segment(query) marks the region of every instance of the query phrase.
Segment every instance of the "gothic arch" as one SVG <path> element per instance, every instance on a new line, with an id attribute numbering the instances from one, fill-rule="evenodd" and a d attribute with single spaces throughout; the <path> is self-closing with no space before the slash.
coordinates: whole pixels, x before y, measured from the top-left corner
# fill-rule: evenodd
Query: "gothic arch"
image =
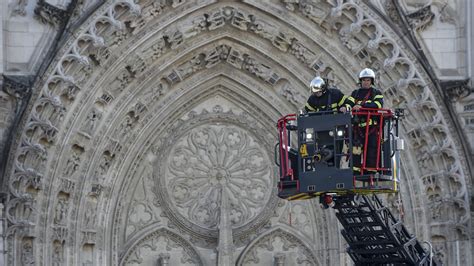
<path id="1" fill-rule="evenodd" d="M 278 226 L 262 234 L 246 246 L 237 259 L 236 265 L 269 265 L 276 264 L 277 261 L 292 265 L 300 264 L 309 265 L 323 265 L 318 257 L 316 256 L 311 248 L 311 242 L 294 229 L 292 227 L 282 226 Z M 297 257 L 294 251 L 300 249 L 299 255 Z M 272 257 L 271 254 L 277 252 L 276 256 Z"/>
<path id="2" fill-rule="evenodd" d="M 158 263 L 165 263 L 185 265 L 204 265 L 199 252 L 188 242 L 175 232 L 167 228 L 146 228 L 149 229 L 139 235 L 140 236 L 133 240 L 128 244 L 121 257 L 120 265 L 146 264 L 151 265 Z M 141 253 L 147 249 L 152 250 L 155 256 L 149 257 L 144 257 Z"/>
<path id="3" fill-rule="evenodd" d="M 156 136 L 172 136 L 174 125 L 194 121 L 196 126 L 212 122 L 225 123 L 224 118 L 235 121 L 233 125 L 248 125 L 249 136 L 267 144 L 275 140 L 271 130 L 278 115 L 294 111 L 305 102 L 306 82 L 316 73 L 326 75 L 347 93 L 353 85 L 358 68 L 369 66 L 377 70 L 388 106 L 408 108 L 402 134 L 411 146 L 403 163 L 405 177 L 402 192 L 403 201 L 422 212 L 408 213 L 409 220 L 421 238 L 433 241 L 439 252 L 460 252 L 470 262 L 470 243 L 456 248 L 455 241 L 466 241 L 470 210 L 467 192 L 468 182 L 466 160 L 459 146 L 461 141 L 451 127 L 438 91 L 413 54 L 393 29 L 365 4 L 353 0 L 313 4 L 274 1 L 265 5 L 261 2 L 175 1 L 170 4 L 158 2 L 125 0 L 104 2 L 65 42 L 41 80 L 37 82 L 9 161 L 10 199 L 6 207 L 9 226 L 8 245 L 13 248 L 8 260 L 13 265 L 30 259 L 50 262 L 80 263 L 83 252 L 95 262 L 115 264 L 119 260 L 120 238 L 125 238 L 124 220 L 129 202 L 122 201 L 120 192 L 128 191 L 142 180 L 138 173 L 149 173 L 144 163 L 147 156 L 167 155 L 165 148 L 152 151 L 161 141 Z M 193 226 L 173 223 L 173 218 L 165 214 L 161 226 L 176 226 L 198 245 L 205 238 Z M 270 214 L 255 215 L 261 218 L 237 228 L 238 241 L 247 242 L 250 231 L 258 232 Z M 224 107 L 209 100 L 216 96 L 230 106 Z M 266 206 L 276 206 L 276 197 L 266 197 Z M 66 242 L 75 251 L 66 255 L 64 247 Z M 269 147 L 262 147 L 269 159 Z M 264 162 L 271 168 L 271 161 Z M 38 243 L 54 243 L 49 246 Z"/>

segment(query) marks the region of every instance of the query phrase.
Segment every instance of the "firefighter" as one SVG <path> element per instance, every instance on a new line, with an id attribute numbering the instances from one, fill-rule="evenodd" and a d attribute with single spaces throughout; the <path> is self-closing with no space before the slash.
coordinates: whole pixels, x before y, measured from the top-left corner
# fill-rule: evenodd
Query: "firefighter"
<path id="1" fill-rule="evenodd" d="M 354 119 L 353 157 L 354 171 L 355 175 L 360 174 L 362 164 L 366 134 L 366 129 L 367 125 L 369 128 L 367 148 L 365 163 L 366 168 L 376 168 L 377 148 L 377 140 L 379 133 L 376 126 L 377 122 L 377 119 L 373 119 L 367 120 L 365 115 L 356 116 L 355 114 Z M 359 88 L 353 91 L 350 97 L 354 104 L 352 108 L 353 111 L 358 111 L 362 108 L 383 108 L 383 96 L 380 90 L 375 87 L 375 74 L 373 70 L 369 68 L 364 68 L 359 74 Z M 368 172 L 369 174 L 377 171 L 375 169 L 364 171 L 364 174 Z"/>
<path id="2" fill-rule="evenodd" d="M 348 111 L 353 103 L 350 99 L 343 94 L 339 89 L 335 88 L 329 88 L 324 80 L 319 76 L 317 76 L 311 81 L 310 86 L 311 94 L 307 101 L 306 105 L 304 107 L 304 112 L 318 112 L 327 111 L 340 112 L 344 113 Z"/>
<path id="3" fill-rule="evenodd" d="M 311 94 L 307 101 L 306 105 L 304 107 L 304 113 L 313 112 L 318 112 L 322 114 L 333 114 L 338 112 L 343 113 L 349 111 L 354 102 L 350 102 L 351 99 L 343 94 L 338 88 L 329 88 L 324 79 L 317 75 L 310 83 L 310 88 Z M 317 158 L 322 161 L 326 162 L 330 166 L 340 167 L 340 161 L 341 157 L 340 155 L 336 156 L 334 154 L 341 154 L 343 142 L 337 142 L 336 147 L 334 147 L 334 141 L 330 135 L 324 136 L 320 136 L 319 141 L 319 149 Z M 334 160 L 335 156 L 336 160 Z"/>

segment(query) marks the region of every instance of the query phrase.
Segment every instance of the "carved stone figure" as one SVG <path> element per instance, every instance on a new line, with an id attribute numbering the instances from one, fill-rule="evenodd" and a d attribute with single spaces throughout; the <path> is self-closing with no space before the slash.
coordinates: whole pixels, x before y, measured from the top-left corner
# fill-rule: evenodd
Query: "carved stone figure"
<path id="1" fill-rule="evenodd" d="M 21 252 L 21 261 L 22 265 L 35 265 L 35 261 L 33 251 L 33 246 L 31 242 L 32 241 L 24 241 Z"/>
<path id="2" fill-rule="evenodd" d="M 29 1 L 27 0 L 16 0 L 16 2 L 13 10 L 13 14 L 17 14 L 21 16 L 26 16 L 27 12 L 26 11 L 26 6 L 27 6 Z"/>
<path id="3" fill-rule="evenodd" d="M 97 126 L 98 121 L 102 118 L 102 112 L 95 108 L 92 108 L 92 109 L 86 118 L 81 129 L 81 132 L 85 133 L 89 138 L 93 135 Z"/>
<path id="4" fill-rule="evenodd" d="M 65 199 L 59 199 L 57 202 L 54 215 L 54 223 L 60 225 L 65 225 L 68 211 L 68 201 Z"/>

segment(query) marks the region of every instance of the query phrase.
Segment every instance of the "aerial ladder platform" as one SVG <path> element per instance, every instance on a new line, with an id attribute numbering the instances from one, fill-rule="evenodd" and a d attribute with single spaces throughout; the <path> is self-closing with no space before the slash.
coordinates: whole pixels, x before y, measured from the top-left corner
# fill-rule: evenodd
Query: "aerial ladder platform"
<path id="1" fill-rule="evenodd" d="M 338 219 L 343 228 L 341 232 L 348 245 L 346 251 L 356 265 L 441 265 L 432 255 L 432 250 L 425 250 L 415 236 L 410 234 L 402 222 L 395 218 L 388 208 L 384 206 L 377 194 L 386 193 L 397 193 L 399 189 L 400 175 L 399 167 L 400 161 L 400 152 L 405 144 L 398 136 L 398 124 L 403 115 L 403 110 L 397 109 L 393 112 L 388 109 L 362 109 L 357 112 L 347 113 L 325 112 L 286 115 L 278 120 L 279 141 L 275 147 L 275 162 L 280 169 L 280 179 L 278 183 L 278 196 L 289 201 L 319 197 L 322 208 L 334 208 Z M 370 152 L 377 154 L 375 166 L 367 165 L 366 158 Z M 375 136 L 376 150 L 367 150 L 369 140 Z M 358 147 L 362 146 L 362 150 L 356 158 L 352 153 Z M 364 128 L 360 127 L 361 122 L 368 125 Z M 354 157 L 361 161 L 356 164 Z"/>
<path id="2" fill-rule="evenodd" d="M 426 251 L 416 237 L 410 234 L 401 221 L 395 218 L 387 207 L 384 206 L 379 198 L 375 193 L 370 195 L 357 195 L 353 197 L 344 196 L 334 199 L 337 203 L 333 207 L 336 211 L 336 215 L 340 223 L 344 229 L 341 231 L 342 235 L 348 243 L 347 252 L 356 265 L 441 265 L 431 258 L 431 253 Z"/>

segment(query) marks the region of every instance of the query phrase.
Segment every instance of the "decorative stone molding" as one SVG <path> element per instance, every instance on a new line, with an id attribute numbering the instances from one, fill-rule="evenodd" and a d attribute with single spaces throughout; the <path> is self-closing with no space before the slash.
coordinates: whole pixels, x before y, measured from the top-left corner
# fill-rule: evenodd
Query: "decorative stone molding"
<path id="1" fill-rule="evenodd" d="M 50 24 L 54 26 L 59 26 L 65 23 L 65 22 L 68 18 L 67 16 L 69 12 L 67 10 L 61 9 L 49 3 L 44 0 L 38 0 L 36 4 L 36 6 L 34 10 L 35 17 L 41 22 L 46 24 Z"/>
<path id="2" fill-rule="evenodd" d="M 27 12 L 26 11 L 26 7 L 28 4 L 29 0 L 16 0 L 14 4 L 13 12 L 12 13 L 13 15 L 26 16 Z"/>
<path id="3" fill-rule="evenodd" d="M 3 75 L 3 88 L 2 86 L 3 91 L 19 100 L 24 100 L 28 98 L 31 93 L 31 88 L 34 77 L 32 76 L 21 76 L 7 75 Z"/>
<path id="4" fill-rule="evenodd" d="M 429 239 L 431 229 L 436 230 L 431 240 L 442 240 L 451 237 L 467 238 L 466 231 L 471 221 L 464 162 L 436 94 L 423 70 L 392 31 L 361 1 L 321 2 L 319 6 L 299 1 L 285 1 L 268 9 L 259 9 L 257 2 L 213 4 L 188 11 L 185 0 L 160 3 L 109 0 L 68 40 L 38 86 L 38 93 L 25 117 L 25 124 L 9 169 L 10 199 L 6 206 L 11 248 L 25 246 L 27 261 L 45 259 L 36 254 L 51 254 L 58 245 L 34 245 L 50 239 L 54 232 L 43 232 L 39 229 L 49 226 L 37 210 L 46 211 L 58 210 L 58 215 L 50 220 L 63 227 L 65 214 L 75 220 L 80 209 L 84 215 L 80 229 L 90 232 L 97 228 L 95 240 L 78 240 L 66 241 L 74 257 L 79 256 L 77 243 L 95 246 L 99 262 L 107 255 L 115 265 L 118 256 L 125 261 L 140 262 L 149 248 L 166 238 L 172 250 L 178 249 L 172 237 L 139 237 L 150 232 L 145 227 L 154 222 L 174 228 L 193 245 L 209 248 L 215 247 L 217 233 L 210 219 L 196 225 L 181 217 L 193 217 L 192 209 L 180 206 L 186 216 L 177 212 L 162 190 L 188 173 L 171 165 L 153 171 L 152 191 L 158 199 L 137 211 L 156 215 L 145 221 L 134 221 L 135 228 L 130 224 L 126 248 L 108 240 L 120 234 L 121 219 L 119 213 L 124 205 L 140 206 L 145 200 L 121 198 L 115 195 L 128 180 L 117 171 L 131 167 L 124 158 L 143 148 L 133 146 L 154 119 L 162 118 L 173 101 L 186 111 L 197 101 L 179 98 L 202 75 L 230 66 L 239 70 L 235 79 L 242 87 L 253 85 L 248 92 L 261 95 L 266 101 L 259 100 L 249 111 L 241 114 L 217 106 L 197 112 L 190 112 L 186 120 L 172 115 L 162 121 L 160 134 L 155 147 L 161 147 L 158 162 L 169 158 L 180 159 L 179 152 L 168 149 L 175 144 L 184 150 L 188 139 L 193 143 L 195 152 L 203 152 L 198 148 L 199 141 L 191 137 L 211 122 L 245 134 L 234 136 L 251 141 L 261 140 L 262 148 L 253 149 L 265 155 L 273 144 L 274 134 L 256 121 L 272 124 L 269 118 L 254 114 L 266 112 L 262 106 L 272 106 L 274 112 L 282 112 L 284 100 L 297 107 L 304 99 L 299 82 L 305 84 L 306 74 L 294 73 L 302 69 L 310 73 L 321 71 L 329 76 L 338 63 L 347 67 L 346 76 L 352 75 L 349 67 L 365 63 L 376 68 L 384 84 L 393 84 L 383 91 L 389 106 L 406 107 L 408 111 L 403 131 L 413 149 L 414 161 L 405 163 L 407 168 L 419 167 L 420 176 L 412 176 L 424 192 L 411 197 L 423 211 L 415 215 L 432 217 L 426 227 L 419 226 Z M 254 213 L 236 223 L 239 233 L 234 236 L 237 247 L 261 236 L 277 203 L 270 201 L 269 205 L 250 208 Z M 273 240 L 303 251 L 300 262 L 317 263 L 314 255 L 308 255 L 306 247 L 293 238 L 299 233 L 271 237 L 253 246 L 269 250 Z M 332 40 L 340 41 L 345 50 L 322 51 L 318 46 L 329 46 Z M 225 35 L 212 48 L 203 41 L 214 33 Z M 241 261 L 262 260 L 258 251 L 248 251 Z M 238 31 L 256 42 L 229 38 L 228 32 Z M 66 213 L 58 200 L 59 194 L 68 199 L 68 206 L 75 206 Z M 137 101 L 135 91 L 152 83 L 144 97 Z M 284 12 L 290 17 L 298 16 L 310 24 L 288 22 Z M 307 225 L 309 214 L 302 211 L 297 224 Z M 281 60 L 276 62 L 259 55 L 270 51 Z M 443 256 L 448 257 L 454 242 L 446 242 Z M 321 29 L 323 36 L 311 36 L 311 28 Z M 242 206 L 233 206 L 234 215 L 243 215 Z M 216 154 L 221 143 L 218 138 L 214 138 L 214 150 Z M 175 7 L 179 7 L 182 17 L 171 16 Z M 211 177 L 222 177 L 224 172 L 217 169 Z M 158 252 L 153 251 L 152 263 L 156 263 Z M 219 127 L 210 126 L 208 131 L 219 132 Z M 229 88 L 224 93 L 232 94 L 236 88 Z M 147 27 L 155 22 L 164 27 Z M 117 204 L 104 204 L 110 200 L 118 200 Z M 209 170 L 217 160 L 209 160 Z M 166 68 L 167 60 L 176 62 Z M 140 46 L 142 39 L 151 43 Z M 208 240 L 207 245 L 199 244 L 203 239 Z M 22 242 L 21 235 L 31 237 Z M 245 92 L 240 92 L 242 98 L 249 96 Z M 78 233 L 68 232 L 73 239 Z M 262 164 L 258 159 L 249 163 Z M 337 33 L 340 38 L 328 38 Z M 104 252 L 103 247 L 113 247 Z M 119 254 L 120 249 L 129 252 Z M 304 67 L 293 70 L 296 65 Z"/>
<path id="5" fill-rule="evenodd" d="M 467 80 L 444 80 L 440 81 L 440 84 L 446 96 L 450 101 L 455 102 L 459 101 L 459 100 L 468 96 L 472 93 L 473 90 L 474 89 L 468 86 L 470 79 L 465 79 Z"/>
<path id="6" fill-rule="evenodd" d="M 415 29 L 421 31 L 428 27 L 432 24 L 433 19 L 435 18 L 435 14 L 431 11 L 431 5 L 428 5 L 415 11 L 410 13 L 406 14 L 406 16 L 408 19 L 410 26 Z"/>

